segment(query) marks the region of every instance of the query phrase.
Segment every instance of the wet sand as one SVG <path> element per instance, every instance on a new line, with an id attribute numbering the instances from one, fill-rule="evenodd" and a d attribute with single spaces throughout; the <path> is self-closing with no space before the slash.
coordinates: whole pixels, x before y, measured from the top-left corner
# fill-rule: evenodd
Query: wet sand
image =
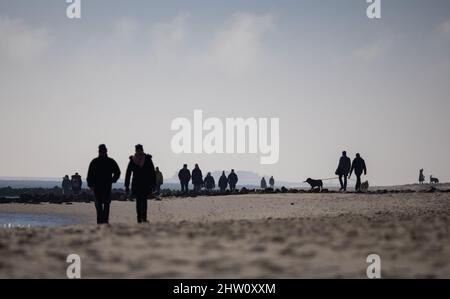
<path id="1" fill-rule="evenodd" d="M 111 226 L 95 226 L 95 210 L 93 204 L 0 204 L 0 213 L 45 213 L 71 217 L 81 224 L 75 226 L 54 228 L 0 229 L 0 277 L 66 278 L 66 257 L 73 252 L 81 256 L 83 278 L 366 278 L 366 257 L 373 252 L 381 256 L 381 277 L 390 278 L 433 277 L 450 278 L 450 193 L 398 193 L 392 194 L 291 194 L 247 195 L 166 199 L 160 202 L 150 200 L 149 211 L 150 224 L 136 225 L 134 202 L 112 202 Z"/>

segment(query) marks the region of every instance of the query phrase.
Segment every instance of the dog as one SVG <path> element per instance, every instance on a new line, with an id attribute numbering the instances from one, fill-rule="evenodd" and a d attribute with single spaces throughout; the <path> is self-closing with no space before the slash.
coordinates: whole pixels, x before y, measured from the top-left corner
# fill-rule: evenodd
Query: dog
<path id="1" fill-rule="evenodd" d="M 321 180 L 314 180 L 310 178 L 309 178 L 304 182 L 307 183 L 311 186 L 311 190 L 313 190 L 317 187 L 320 192 L 323 188 L 323 181 Z"/>
<path id="2" fill-rule="evenodd" d="M 360 191 L 363 192 L 367 192 L 369 188 L 369 183 L 370 182 L 366 181 L 362 183 L 360 187 Z"/>
<path id="3" fill-rule="evenodd" d="M 439 184 L 439 179 L 437 178 L 433 178 L 432 174 L 430 177 L 430 184 Z"/>

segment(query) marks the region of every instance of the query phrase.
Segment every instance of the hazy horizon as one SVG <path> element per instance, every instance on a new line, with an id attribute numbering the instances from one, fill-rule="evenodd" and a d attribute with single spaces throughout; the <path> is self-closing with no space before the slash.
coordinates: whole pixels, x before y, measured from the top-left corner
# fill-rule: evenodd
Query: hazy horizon
<path id="1" fill-rule="evenodd" d="M 129 155 L 134 153 L 134 145 L 141 143 L 166 176 L 170 176 L 187 163 L 192 167 L 196 162 L 204 169 L 243 169 L 257 173 L 273 175 L 280 181 L 298 182 L 308 177 L 317 178 L 333 177 L 342 149 L 352 158 L 358 151 L 367 162 L 370 185 L 397 185 L 417 182 L 420 168 L 424 168 L 427 181 L 432 174 L 444 182 L 450 181 L 450 141 L 448 137 L 450 102 L 450 2 L 446 0 L 414 0 L 382 1 L 382 19 L 370 21 L 366 15 L 366 0 L 284 1 L 253 0 L 245 1 L 142 1 L 94 0 L 82 1 L 82 19 L 73 21 L 66 17 L 67 2 L 63 0 L 17 1 L 0 0 L 0 136 L 2 143 L 0 154 L 0 177 L 58 177 L 78 172 L 85 178 L 89 162 L 96 157 L 98 144 L 107 143 L 110 156 L 118 162 L 124 177 Z M 174 134 L 170 127 L 173 119 L 183 117 L 193 120 L 194 109 L 201 109 L 206 118 L 275 117 L 280 118 L 280 159 L 275 165 L 260 165 L 259 155 L 201 154 L 176 155 L 171 151 L 170 142 Z"/>

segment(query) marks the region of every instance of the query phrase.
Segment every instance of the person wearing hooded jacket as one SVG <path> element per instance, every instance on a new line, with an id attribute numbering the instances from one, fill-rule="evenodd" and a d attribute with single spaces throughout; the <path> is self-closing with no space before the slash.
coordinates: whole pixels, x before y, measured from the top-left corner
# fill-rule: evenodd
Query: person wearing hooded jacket
<path id="1" fill-rule="evenodd" d="M 142 145 L 139 144 L 135 146 L 135 155 L 131 156 L 126 172 L 125 183 L 126 193 L 129 194 L 130 188 L 130 181 L 132 176 L 131 189 L 132 193 L 136 198 L 136 202 L 137 222 L 140 223 L 147 222 L 147 202 L 148 198 L 156 184 L 156 174 L 151 155 L 145 153 Z"/>
<path id="2" fill-rule="evenodd" d="M 204 180 L 204 184 L 205 188 L 209 191 L 213 190 L 215 187 L 215 182 L 214 177 L 210 174 L 212 173 L 208 172 Z"/>
<path id="3" fill-rule="evenodd" d="M 219 179 L 218 184 L 221 192 L 224 192 L 227 188 L 228 184 L 228 180 L 225 174 L 225 172 L 224 170 L 220 178 Z"/>

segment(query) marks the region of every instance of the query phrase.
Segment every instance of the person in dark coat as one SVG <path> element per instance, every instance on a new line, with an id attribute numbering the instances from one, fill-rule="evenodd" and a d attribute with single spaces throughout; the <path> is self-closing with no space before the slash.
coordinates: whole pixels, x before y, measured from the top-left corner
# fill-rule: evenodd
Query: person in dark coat
<path id="1" fill-rule="evenodd" d="M 261 179 L 261 181 L 260 185 L 261 189 L 265 190 L 266 188 L 267 190 L 267 183 L 264 177 Z"/>
<path id="2" fill-rule="evenodd" d="M 231 171 L 231 172 L 228 177 L 228 181 L 230 188 L 230 189 L 232 192 L 235 191 L 237 182 L 238 182 L 238 177 L 233 168 Z"/>
<path id="3" fill-rule="evenodd" d="M 195 167 L 192 172 L 192 183 L 194 187 L 194 191 L 198 193 L 200 192 L 203 186 L 203 177 L 201 169 L 200 169 L 198 164 L 195 164 Z"/>
<path id="4" fill-rule="evenodd" d="M 224 170 L 220 178 L 219 179 L 218 184 L 221 192 L 224 192 L 227 188 L 228 184 L 228 180 L 225 174 L 225 172 Z"/>
<path id="5" fill-rule="evenodd" d="M 356 156 L 357 157 L 353 160 L 349 176 L 349 180 L 354 170 L 357 179 L 355 189 L 356 191 L 360 191 L 361 183 L 361 176 L 363 172 L 365 176 L 366 174 L 367 176 L 367 170 L 366 166 L 365 161 L 361 158 L 359 153 L 357 153 Z"/>
<path id="6" fill-rule="evenodd" d="M 115 161 L 107 156 L 107 147 L 103 144 L 99 146 L 99 155 L 97 158 L 93 159 L 89 166 L 87 180 L 88 187 L 94 192 L 95 198 L 95 204 L 97 215 L 97 224 L 109 224 L 109 215 L 111 199 L 111 194 L 112 184 L 117 182 L 121 173 L 119 167 Z"/>
<path id="7" fill-rule="evenodd" d="M 63 195 L 66 196 L 70 196 L 71 194 L 71 182 L 68 175 L 65 175 L 63 179 L 62 184 Z"/>
<path id="8" fill-rule="evenodd" d="M 71 177 L 71 183 L 72 191 L 74 195 L 79 195 L 82 189 L 82 180 L 81 176 L 77 173 Z"/>
<path id="9" fill-rule="evenodd" d="M 191 175 L 190 171 L 187 166 L 187 164 L 184 164 L 182 169 L 179 171 L 178 176 L 181 186 L 181 191 L 186 194 L 189 192 L 189 182 L 191 179 Z"/>
<path id="10" fill-rule="evenodd" d="M 151 155 L 145 153 L 142 145 L 139 144 L 135 146 L 135 156 L 130 156 L 130 160 L 126 172 L 125 183 L 126 193 L 129 193 L 130 180 L 132 175 L 132 185 L 131 189 L 132 193 L 136 198 L 136 202 L 137 222 L 140 223 L 147 222 L 147 202 L 148 198 L 156 184 L 156 174 Z"/>
<path id="11" fill-rule="evenodd" d="M 215 182 L 214 177 L 210 174 L 212 173 L 208 172 L 204 180 L 204 184 L 205 188 L 209 191 L 213 190 L 215 187 Z"/>
<path id="12" fill-rule="evenodd" d="M 347 177 L 350 171 L 351 167 L 351 161 L 349 157 L 347 157 L 347 155 L 346 151 L 343 151 L 336 171 L 335 174 L 339 176 L 340 187 L 341 185 L 340 191 L 346 191 L 347 189 Z"/>

